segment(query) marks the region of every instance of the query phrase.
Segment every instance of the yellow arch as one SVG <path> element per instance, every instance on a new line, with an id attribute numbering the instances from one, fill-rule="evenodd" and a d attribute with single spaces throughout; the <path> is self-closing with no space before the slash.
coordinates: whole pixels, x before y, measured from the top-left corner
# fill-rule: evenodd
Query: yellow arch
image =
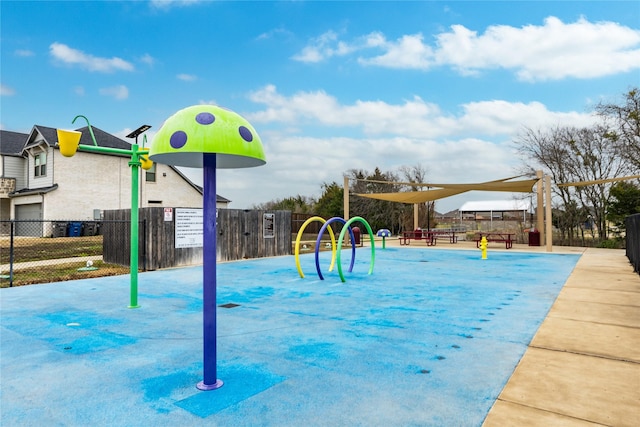
<path id="1" fill-rule="evenodd" d="M 323 218 L 318 216 L 314 216 L 306 220 L 303 224 L 298 232 L 295 243 L 294 249 L 294 253 L 296 265 L 298 271 L 301 278 L 304 278 L 304 274 L 301 268 L 299 257 L 299 249 L 300 243 L 304 230 L 308 224 L 315 221 L 319 221 L 324 224 L 327 221 Z M 330 266 L 328 271 L 332 271 L 335 263 L 336 257 L 336 245 L 335 236 L 331 228 L 332 227 L 327 227 L 331 238 L 332 250 L 332 257 Z"/>

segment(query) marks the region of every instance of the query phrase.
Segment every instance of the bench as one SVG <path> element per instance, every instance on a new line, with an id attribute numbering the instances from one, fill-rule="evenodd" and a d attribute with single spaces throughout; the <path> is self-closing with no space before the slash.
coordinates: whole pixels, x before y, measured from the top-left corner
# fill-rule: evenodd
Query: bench
<path id="1" fill-rule="evenodd" d="M 514 239 L 515 233 L 476 233 L 473 239 L 476 243 L 477 248 L 479 248 L 482 237 L 485 237 L 488 242 L 505 242 L 505 248 L 508 249 L 512 248 Z"/>

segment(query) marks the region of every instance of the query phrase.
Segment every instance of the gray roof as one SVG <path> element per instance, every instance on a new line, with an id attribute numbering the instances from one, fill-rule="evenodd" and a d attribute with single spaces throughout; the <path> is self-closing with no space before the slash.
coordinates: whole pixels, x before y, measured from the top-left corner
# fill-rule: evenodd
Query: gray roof
<path id="1" fill-rule="evenodd" d="M 131 149 L 131 144 L 124 141 L 92 125 L 92 129 L 98 146 L 111 148 L 115 148 L 129 150 Z M 80 144 L 93 146 L 94 144 L 88 127 L 84 127 L 75 130 L 82 133 Z M 135 142 L 132 138 L 131 143 Z M 56 142 L 57 140 L 57 134 L 56 136 Z"/>
<path id="2" fill-rule="evenodd" d="M 22 133 L 3 130 L 0 130 L 0 154 L 5 155 L 16 155 L 18 156 L 22 154 L 23 148 L 28 138 L 28 134 Z"/>
<path id="3" fill-rule="evenodd" d="M 57 143 L 57 130 L 58 129 L 39 125 L 34 125 L 32 132 L 33 134 L 33 130 L 37 130 L 43 137 L 49 146 L 55 146 Z"/>
<path id="4" fill-rule="evenodd" d="M 58 139 L 56 128 L 39 125 L 35 125 L 30 134 L 21 133 L 4 130 L 0 131 L 1 138 L 0 149 L 0 153 L 4 155 L 21 155 L 34 131 L 39 132 L 49 146 L 57 148 Z M 92 125 L 92 129 L 98 146 L 111 148 L 115 148 L 128 150 L 132 148 L 130 144 Z M 94 146 L 94 143 L 88 127 L 83 127 L 75 130 L 82 133 L 80 143 L 86 145 Z"/>

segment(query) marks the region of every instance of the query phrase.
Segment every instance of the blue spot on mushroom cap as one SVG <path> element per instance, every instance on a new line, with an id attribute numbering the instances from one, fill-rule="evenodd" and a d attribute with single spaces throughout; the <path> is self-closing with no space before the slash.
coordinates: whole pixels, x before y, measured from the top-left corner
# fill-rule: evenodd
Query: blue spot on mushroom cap
<path id="1" fill-rule="evenodd" d="M 250 130 L 244 126 L 240 126 L 239 129 L 239 133 L 240 135 L 245 141 L 250 142 L 253 140 L 253 136 Z"/>
<path id="2" fill-rule="evenodd" d="M 212 114 L 208 112 L 201 112 L 203 113 L 199 113 L 196 117 L 196 122 L 201 123 L 199 124 L 207 125 L 213 123 L 215 120 L 215 116 Z"/>
<path id="3" fill-rule="evenodd" d="M 187 140 L 187 134 L 183 131 L 176 131 L 171 135 L 170 139 L 170 143 L 172 147 L 178 149 L 182 147 L 186 144 Z"/>

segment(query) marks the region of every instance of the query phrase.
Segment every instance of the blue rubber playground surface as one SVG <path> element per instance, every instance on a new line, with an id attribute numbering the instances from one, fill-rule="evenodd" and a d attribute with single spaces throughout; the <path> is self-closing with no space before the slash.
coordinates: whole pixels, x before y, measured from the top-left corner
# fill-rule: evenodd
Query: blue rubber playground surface
<path id="1" fill-rule="evenodd" d="M 370 248 L 358 248 L 354 270 L 348 273 L 350 249 L 341 253 L 346 282 L 341 281 L 336 270 L 329 272 L 330 252 L 319 253 L 325 281 L 317 277 L 314 253 L 301 255 L 300 262 L 306 278 L 299 277 L 293 256 L 218 264 L 217 317 L 217 375 L 225 385 L 214 391 L 199 391 L 195 386 L 202 378 L 202 267 L 180 268 L 139 274 L 139 309 L 129 309 L 129 275 L 1 289 L 1 426 L 284 426 L 480 426 L 519 361 L 580 256 L 574 255 L 490 251 L 488 260 L 480 259 L 480 251 L 392 248 L 376 249 L 374 273 L 369 276 Z"/>

